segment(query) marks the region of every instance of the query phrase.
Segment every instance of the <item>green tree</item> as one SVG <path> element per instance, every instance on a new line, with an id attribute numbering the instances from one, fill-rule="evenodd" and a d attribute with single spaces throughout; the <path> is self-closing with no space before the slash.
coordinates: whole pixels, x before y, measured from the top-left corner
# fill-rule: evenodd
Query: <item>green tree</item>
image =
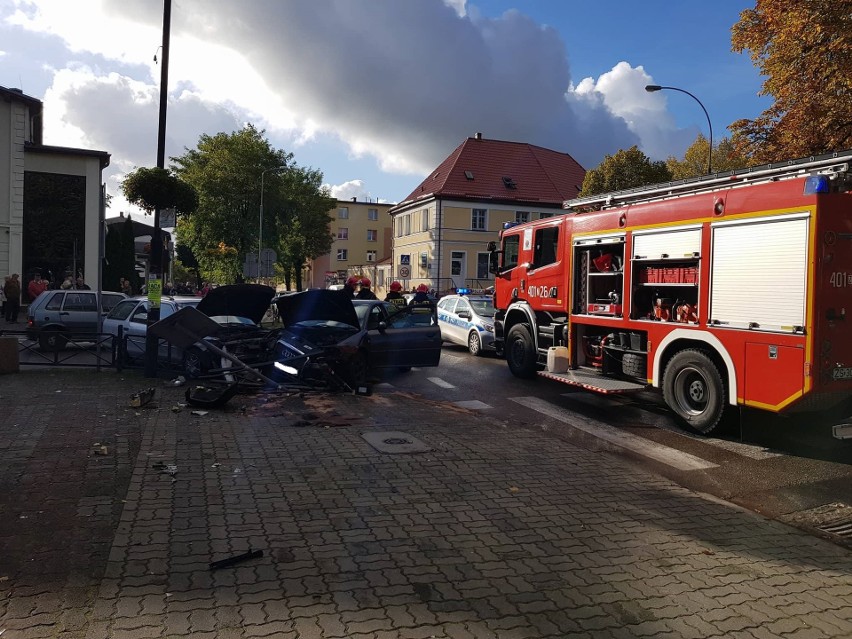
<path id="1" fill-rule="evenodd" d="M 201 135 L 197 148 L 171 160 L 176 174 L 195 187 L 199 195 L 199 206 L 196 212 L 179 223 L 177 229 L 178 241 L 193 250 L 205 278 L 226 282 L 236 281 L 248 252 L 257 251 L 259 238 L 261 187 L 264 207 L 263 228 L 263 246 L 276 248 L 280 261 L 291 265 L 297 262 L 299 274 L 304 261 L 328 251 L 331 245 L 327 214 L 336 201 L 321 190 L 322 175 L 319 171 L 296 166 L 292 154 L 273 148 L 262 132 L 250 125 L 231 134 Z"/>
<path id="2" fill-rule="evenodd" d="M 110 224 L 105 239 L 105 251 L 102 286 L 104 290 L 121 291 L 120 284 L 120 277 L 130 280 L 132 289 L 137 292 L 140 288 L 140 282 L 136 269 L 135 246 L 135 238 L 132 219 L 128 217 L 120 224 Z"/>
<path id="3" fill-rule="evenodd" d="M 671 179 L 678 180 L 705 175 L 707 171 L 707 166 L 709 142 L 703 135 L 699 134 L 696 140 L 686 151 L 682 161 L 671 155 L 666 161 L 666 165 L 671 175 Z M 734 170 L 748 166 L 748 160 L 738 151 L 730 138 L 724 138 L 713 148 L 712 159 L 712 172 L 716 173 Z"/>
<path id="4" fill-rule="evenodd" d="M 748 53 L 765 78 L 760 94 L 774 98 L 774 103 L 757 118 L 736 120 L 730 127 L 739 150 L 753 164 L 775 162 L 849 148 L 852 144 L 852 8 L 848 0 L 757 0 L 754 8 L 744 10 L 732 30 L 732 51 Z"/>
<path id="5" fill-rule="evenodd" d="M 672 179 L 665 162 L 661 161 L 651 161 L 636 145 L 627 150 L 620 150 L 613 155 L 607 155 L 599 166 L 586 172 L 580 196 L 587 196 L 668 181 Z"/>
<path id="6" fill-rule="evenodd" d="M 173 268 L 179 264 L 181 268 L 191 271 L 195 280 L 195 287 L 200 290 L 202 286 L 202 281 L 199 263 L 189 246 L 185 244 L 176 244 L 176 262 Z M 187 281 L 185 277 L 181 274 L 180 278 L 176 273 L 175 278 L 176 281 Z"/>

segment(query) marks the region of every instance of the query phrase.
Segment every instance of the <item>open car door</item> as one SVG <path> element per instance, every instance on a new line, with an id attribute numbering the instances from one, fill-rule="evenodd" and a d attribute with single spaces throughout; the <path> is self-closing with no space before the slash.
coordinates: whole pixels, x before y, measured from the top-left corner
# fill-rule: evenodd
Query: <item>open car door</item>
<path id="1" fill-rule="evenodd" d="M 372 308 L 367 320 L 367 325 L 370 347 L 370 365 L 375 368 L 401 367 L 430 367 L 439 365 L 442 343 L 440 330 L 436 323 L 429 324 L 422 322 L 422 314 L 413 313 L 411 306 L 396 310 L 384 305 L 378 305 Z"/>

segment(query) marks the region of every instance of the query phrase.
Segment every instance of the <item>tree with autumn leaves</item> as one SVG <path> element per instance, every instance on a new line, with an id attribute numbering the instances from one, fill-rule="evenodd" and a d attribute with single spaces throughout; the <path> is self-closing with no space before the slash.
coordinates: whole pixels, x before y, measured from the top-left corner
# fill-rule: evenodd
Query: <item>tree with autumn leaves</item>
<path id="1" fill-rule="evenodd" d="M 732 30 L 732 51 L 748 53 L 765 78 L 760 94 L 773 97 L 774 103 L 756 119 L 738 119 L 730 126 L 735 146 L 754 165 L 820 154 L 852 147 L 852 3 L 848 0 L 757 0 L 754 8 L 743 11 Z"/>

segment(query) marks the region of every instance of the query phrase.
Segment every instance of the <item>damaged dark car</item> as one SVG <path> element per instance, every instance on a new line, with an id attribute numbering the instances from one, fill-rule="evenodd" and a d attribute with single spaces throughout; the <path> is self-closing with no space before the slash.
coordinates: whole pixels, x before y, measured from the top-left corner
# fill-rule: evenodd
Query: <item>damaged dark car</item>
<path id="1" fill-rule="evenodd" d="M 371 376 L 390 370 L 407 370 L 413 367 L 439 366 L 441 350 L 440 330 L 431 317 L 408 307 L 400 309 L 389 303 L 376 300 L 351 300 L 343 291 L 311 290 L 279 298 L 276 302 L 280 319 L 283 325 L 274 348 L 274 369 L 277 375 L 286 375 L 306 382 L 353 387 L 365 384 Z"/>

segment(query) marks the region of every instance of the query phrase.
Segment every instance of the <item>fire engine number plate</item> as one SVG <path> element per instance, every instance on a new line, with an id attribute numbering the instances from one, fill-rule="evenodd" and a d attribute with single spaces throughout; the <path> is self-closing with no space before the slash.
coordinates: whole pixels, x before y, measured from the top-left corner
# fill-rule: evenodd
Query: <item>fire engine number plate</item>
<path id="1" fill-rule="evenodd" d="M 852 367 L 844 367 L 842 368 L 836 368 L 832 370 L 832 379 L 837 380 L 852 379 Z"/>

